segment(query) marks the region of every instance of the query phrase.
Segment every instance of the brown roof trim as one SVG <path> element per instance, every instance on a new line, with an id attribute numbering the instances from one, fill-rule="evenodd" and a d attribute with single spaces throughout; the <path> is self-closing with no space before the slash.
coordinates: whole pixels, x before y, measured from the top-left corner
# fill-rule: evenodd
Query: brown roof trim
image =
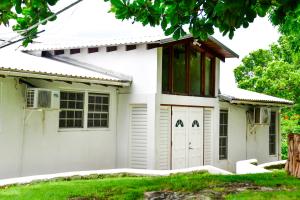
<path id="1" fill-rule="evenodd" d="M 209 51 L 215 55 L 221 60 L 224 62 L 225 60 L 225 58 L 239 58 L 239 55 L 229 48 L 213 37 L 209 35 L 208 40 L 204 41 L 198 41 L 200 45 L 200 47 L 205 49 Z M 147 48 L 150 49 L 168 45 L 171 45 L 175 43 L 180 43 L 186 40 L 195 40 L 191 34 L 189 34 L 183 37 L 178 40 L 174 40 L 173 38 L 168 38 L 149 43 L 147 44 Z"/>

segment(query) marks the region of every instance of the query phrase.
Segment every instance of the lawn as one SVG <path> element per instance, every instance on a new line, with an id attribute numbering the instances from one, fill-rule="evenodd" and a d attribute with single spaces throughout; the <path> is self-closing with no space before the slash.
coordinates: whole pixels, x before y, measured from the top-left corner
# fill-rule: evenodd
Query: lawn
<path id="1" fill-rule="evenodd" d="M 133 176 L 122 174 L 113 176 L 93 175 L 86 177 L 75 177 L 42 182 L 38 182 L 24 185 L 16 185 L 3 188 L 0 188 L 0 200 L 11 199 L 18 199 L 27 200 L 41 199 L 45 200 L 63 199 L 81 200 L 94 199 L 143 199 L 145 191 L 163 191 L 166 193 L 186 194 L 193 195 L 198 198 L 202 195 L 208 196 L 219 199 L 281 199 L 300 199 L 300 180 L 286 175 L 285 171 L 277 171 L 269 174 L 239 175 L 213 175 L 203 172 L 173 175 L 168 177 L 151 177 Z"/>

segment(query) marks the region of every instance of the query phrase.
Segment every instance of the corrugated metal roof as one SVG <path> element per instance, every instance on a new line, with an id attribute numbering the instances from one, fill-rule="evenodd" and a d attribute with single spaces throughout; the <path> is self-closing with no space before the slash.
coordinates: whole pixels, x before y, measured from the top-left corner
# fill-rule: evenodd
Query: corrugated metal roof
<path id="1" fill-rule="evenodd" d="M 149 44 L 153 43 L 158 44 L 164 44 L 176 41 L 172 37 L 168 36 L 160 35 L 154 36 L 149 36 L 129 38 L 117 38 L 98 40 L 90 40 L 83 38 L 57 38 L 49 39 L 49 38 L 45 41 L 38 42 L 30 44 L 28 47 L 21 49 L 27 51 L 44 51 L 64 49 L 86 48 L 95 47 L 116 46 L 121 45 L 144 44 Z M 209 40 L 201 42 L 206 46 L 212 49 L 221 54 L 226 58 L 231 58 L 236 57 L 238 59 L 239 55 L 210 35 L 208 39 Z M 182 39 L 192 38 L 192 35 L 189 34 L 181 38 Z"/>
<path id="2" fill-rule="evenodd" d="M 28 47 L 22 48 L 22 50 L 27 51 L 41 51 L 54 50 L 65 49 L 86 48 L 92 47 L 113 46 L 123 45 L 138 44 L 143 44 L 156 42 L 169 37 L 159 35 L 157 36 L 150 36 L 126 38 L 121 38 L 101 39 L 97 40 L 95 39 L 92 40 L 80 37 L 76 38 L 50 38 L 48 37 L 46 41 L 42 41 L 33 43 L 28 45 Z"/>
<path id="3" fill-rule="evenodd" d="M 100 71 L 101 70 L 85 68 L 78 65 L 74 65 L 63 62 L 57 61 L 47 58 L 31 55 L 18 51 L 5 51 L 0 54 L 0 74 L 9 75 L 16 75 L 16 73 L 23 73 L 27 74 L 27 77 L 38 77 L 35 75 L 43 75 L 43 77 L 46 75 L 50 77 L 59 77 L 60 80 L 71 78 L 74 80 L 79 79 L 85 82 L 101 83 L 105 83 L 113 85 L 130 85 L 131 80 L 119 78 L 109 74 L 112 72 L 104 73 Z"/>
<path id="4" fill-rule="evenodd" d="M 274 104 L 279 105 L 277 104 L 288 105 L 293 105 L 293 102 L 285 99 L 274 97 L 272 96 L 259 93 L 238 88 L 227 91 L 221 91 L 221 93 L 219 96 L 220 99 L 232 103 L 254 104 L 264 104 L 269 105 Z"/>

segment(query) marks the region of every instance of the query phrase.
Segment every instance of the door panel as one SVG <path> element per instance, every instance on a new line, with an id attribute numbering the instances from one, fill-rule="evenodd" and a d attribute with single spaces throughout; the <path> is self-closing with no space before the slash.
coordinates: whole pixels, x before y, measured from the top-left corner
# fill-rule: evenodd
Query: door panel
<path id="1" fill-rule="evenodd" d="M 186 128 L 187 122 L 187 116 L 188 112 L 187 109 L 178 107 L 173 107 L 172 112 L 173 113 L 172 118 L 172 169 L 186 168 L 187 158 L 187 144 L 186 146 L 187 140 L 187 126 Z"/>
<path id="2" fill-rule="evenodd" d="M 191 167 L 203 165 L 203 109 L 201 108 L 189 108 L 189 140 L 188 153 L 189 157 L 188 158 L 189 162 L 188 163 L 188 167 Z"/>
<path id="3" fill-rule="evenodd" d="M 172 169 L 184 168 L 198 166 L 203 165 L 203 108 L 175 107 L 173 107 L 172 110 Z"/>

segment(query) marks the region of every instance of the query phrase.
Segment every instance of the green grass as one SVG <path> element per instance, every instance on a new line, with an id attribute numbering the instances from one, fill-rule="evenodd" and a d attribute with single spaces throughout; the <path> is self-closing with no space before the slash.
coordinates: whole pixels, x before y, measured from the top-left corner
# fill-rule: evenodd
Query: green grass
<path id="1" fill-rule="evenodd" d="M 19 185 L 10 186 L 5 188 L 0 188 L 0 200 L 11 199 L 20 199 L 29 200 L 42 199 L 44 200 L 49 199 L 53 200 L 60 199 L 68 199 L 74 197 L 81 197 L 105 199 L 142 199 L 145 191 L 171 191 L 199 193 L 203 190 L 209 190 L 219 192 L 226 192 L 228 185 L 243 183 L 248 183 L 257 186 L 271 187 L 277 191 L 260 191 L 250 190 L 225 195 L 226 199 L 300 199 L 300 180 L 286 175 L 284 171 L 278 171 L 268 174 L 240 175 L 229 175 L 225 176 L 219 175 L 211 175 L 207 173 L 201 173 L 179 174 L 166 177 L 148 177 L 124 175 L 108 176 L 103 176 L 75 177 L 63 179 L 58 179 L 50 181 Z"/>

